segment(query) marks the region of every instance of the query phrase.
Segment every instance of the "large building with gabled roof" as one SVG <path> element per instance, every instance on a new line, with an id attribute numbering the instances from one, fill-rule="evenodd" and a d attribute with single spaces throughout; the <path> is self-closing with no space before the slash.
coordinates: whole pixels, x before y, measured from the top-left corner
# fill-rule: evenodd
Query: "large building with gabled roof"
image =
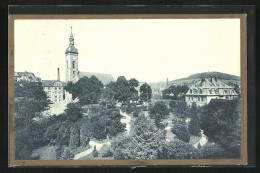
<path id="1" fill-rule="evenodd" d="M 187 105 L 191 106 L 193 102 L 197 104 L 195 105 L 202 106 L 209 103 L 212 99 L 223 99 L 227 100 L 236 99 L 238 98 L 238 92 L 237 94 L 233 86 L 229 86 L 219 79 L 213 78 L 202 78 L 202 79 L 192 86 L 190 87 L 188 91 L 185 95 L 185 100 L 187 104 Z"/>

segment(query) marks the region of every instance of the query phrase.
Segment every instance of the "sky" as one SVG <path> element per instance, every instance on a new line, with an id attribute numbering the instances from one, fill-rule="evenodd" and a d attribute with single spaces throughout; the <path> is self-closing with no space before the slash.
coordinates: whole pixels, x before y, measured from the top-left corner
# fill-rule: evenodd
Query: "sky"
<path id="1" fill-rule="evenodd" d="M 115 80 L 119 76 L 124 76 L 128 79 L 135 78 L 141 82 L 151 82 L 171 80 L 187 77 L 191 74 L 212 71 L 216 71 L 240 76 L 240 19 L 88 19 L 66 20 L 55 19 L 49 20 L 33 20 L 15 20 L 15 44 L 14 48 L 15 62 L 15 71 L 20 72 L 27 71 L 32 72 L 43 80 L 52 80 L 57 79 L 57 68 L 60 68 L 61 80 L 65 81 L 65 51 L 69 44 L 69 38 L 72 25 L 74 40 L 74 46 L 79 50 L 78 59 L 79 71 L 105 73 L 112 74 Z"/>

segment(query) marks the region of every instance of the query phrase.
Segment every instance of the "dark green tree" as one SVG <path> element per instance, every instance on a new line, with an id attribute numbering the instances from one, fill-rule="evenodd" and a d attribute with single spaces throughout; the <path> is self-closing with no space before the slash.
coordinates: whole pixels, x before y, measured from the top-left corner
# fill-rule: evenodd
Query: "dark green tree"
<path id="1" fill-rule="evenodd" d="M 189 142 L 190 138 L 190 132 L 189 132 L 185 121 L 174 121 L 173 123 L 174 125 L 172 129 L 172 133 L 176 135 L 178 139 L 182 140 L 184 142 Z"/>
<path id="2" fill-rule="evenodd" d="M 144 101 L 150 101 L 152 94 L 152 90 L 150 86 L 146 83 L 145 82 L 142 86 L 141 84 L 140 91 L 140 99 Z"/>
<path id="3" fill-rule="evenodd" d="M 132 128 L 133 130 L 131 134 L 127 136 L 128 135 L 120 135 L 115 139 L 112 142 L 111 146 L 111 150 L 115 159 L 156 159 L 158 155 L 158 152 L 160 148 L 163 144 L 162 144 L 165 139 L 165 135 L 164 131 L 157 128 L 154 123 L 149 117 L 145 117 L 144 115 L 139 115 L 134 122 L 134 124 Z"/>
<path id="4" fill-rule="evenodd" d="M 208 138 L 208 139 L 213 141 L 218 144 L 222 147 L 227 149 L 232 147 L 239 146 L 240 144 L 240 109 L 240 101 L 238 100 L 211 100 L 211 102 L 207 105 L 202 108 L 201 117 L 201 121 L 200 126 L 204 133 Z"/>
<path id="5" fill-rule="evenodd" d="M 161 101 L 160 102 L 156 102 L 154 106 L 152 108 L 150 112 L 151 119 L 152 118 L 156 119 L 155 120 L 155 123 L 157 127 L 161 127 L 161 123 L 162 119 L 164 119 L 168 114 L 169 116 L 169 111 L 165 103 Z"/>
<path id="6" fill-rule="evenodd" d="M 68 120 L 68 121 L 75 122 L 82 118 L 83 116 L 82 109 L 80 105 L 81 104 L 75 103 L 71 103 L 67 104 L 67 106 L 65 110 L 65 115 Z"/>

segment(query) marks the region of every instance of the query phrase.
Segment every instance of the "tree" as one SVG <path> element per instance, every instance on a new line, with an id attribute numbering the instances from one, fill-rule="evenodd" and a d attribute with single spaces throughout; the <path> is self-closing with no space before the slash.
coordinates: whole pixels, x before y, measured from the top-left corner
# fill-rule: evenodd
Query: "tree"
<path id="1" fill-rule="evenodd" d="M 65 90 L 70 93 L 72 94 L 73 99 L 77 98 L 78 97 L 81 105 L 88 104 L 92 104 L 97 103 L 100 98 L 101 90 L 103 89 L 103 85 L 101 81 L 100 81 L 94 76 L 92 76 L 89 78 L 85 76 L 81 78 L 75 83 L 69 82 L 68 83 L 65 87 Z"/>
<path id="2" fill-rule="evenodd" d="M 174 85 L 170 86 L 169 88 L 167 88 L 162 91 L 163 97 L 163 99 L 179 100 L 183 100 L 185 96 L 185 92 L 186 94 L 189 89 L 187 85 L 181 85 L 183 86 L 179 85 L 175 86 L 176 85 Z"/>
<path id="3" fill-rule="evenodd" d="M 115 159 L 156 159 L 158 154 L 158 152 L 162 144 L 165 139 L 165 135 L 164 131 L 157 128 L 154 123 L 149 117 L 145 117 L 144 115 L 139 115 L 134 122 L 133 126 L 133 130 L 131 134 L 127 136 L 125 135 L 120 135 L 113 140 L 111 144 L 111 149 L 113 153 Z"/>
<path id="4" fill-rule="evenodd" d="M 173 122 L 174 125 L 172 129 L 172 133 L 174 133 L 177 137 L 179 139 L 183 141 L 184 142 L 189 142 L 190 138 L 190 134 L 184 121 L 177 121 Z"/>
<path id="5" fill-rule="evenodd" d="M 49 109 L 50 102 L 47 98 L 46 94 L 43 90 L 41 82 L 30 82 L 21 80 L 21 81 L 15 83 L 15 120 L 16 124 L 15 129 L 15 142 L 16 150 L 15 155 L 16 159 L 24 159 L 22 160 L 30 159 L 31 151 L 37 146 L 41 145 L 41 142 L 45 142 L 41 139 L 42 134 L 37 135 L 35 130 L 36 126 L 36 122 L 32 119 L 40 115 L 41 112 Z"/>
<path id="6" fill-rule="evenodd" d="M 129 99 L 131 98 L 131 94 L 130 87 L 128 82 L 124 76 L 119 76 L 117 79 L 116 84 L 115 82 L 116 86 L 116 90 L 115 99 L 116 100 L 119 102 L 125 102 Z"/>
<path id="7" fill-rule="evenodd" d="M 174 101 L 170 101 L 169 104 L 171 110 L 174 110 L 172 109 L 176 108 L 176 102 Z"/>
<path id="8" fill-rule="evenodd" d="M 183 141 L 176 139 L 174 140 L 164 144 L 162 148 L 158 154 L 158 158 L 161 159 L 190 159 L 194 158 L 193 154 L 195 149 L 191 144 L 183 142 Z"/>
<path id="9" fill-rule="evenodd" d="M 189 113 L 189 109 L 185 101 L 178 101 L 180 102 L 176 102 L 176 105 L 173 111 L 175 114 L 177 118 L 186 120 L 187 117 L 188 119 Z"/>
<path id="10" fill-rule="evenodd" d="M 196 103 L 193 103 L 190 110 L 190 116 L 189 114 L 190 119 L 191 119 L 189 124 L 189 128 L 188 128 L 190 133 L 195 136 L 199 136 L 200 134 L 200 124 L 199 111 L 196 105 Z"/>
<path id="11" fill-rule="evenodd" d="M 76 122 L 77 121 L 83 117 L 82 109 L 80 105 L 77 103 L 70 103 L 68 104 L 67 105 L 67 106 L 65 110 L 65 115 L 68 120 L 72 122 Z"/>
<path id="12" fill-rule="evenodd" d="M 132 78 L 128 81 L 130 88 L 131 96 L 131 100 L 136 101 L 138 101 L 139 97 L 138 95 L 138 91 L 136 90 L 136 86 L 137 88 L 139 84 L 138 80 L 137 80 L 133 78 Z"/>
<path id="13" fill-rule="evenodd" d="M 169 116 L 169 111 L 165 103 L 161 101 L 160 102 L 156 102 L 154 106 L 152 108 L 150 112 L 151 115 L 150 116 L 155 119 L 155 123 L 157 127 L 161 127 L 161 120 L 165 118 L 168 114 Z"/>
<path id="14" fill-rule="evenodd" d="M 140 96 L 141 100 L 148 101 L 151 99 L 152 94 L 152 90 L 150 86 L 146 83 L 144 83 L 140 88 Z"/>
<path id="15" fill-rule="evenodd" d="M 209 104 L 204 106 L 201 111 L 201 121 L 200 126 L 204 133 L 208 138 L 208 139 L 213 141 L 218 144 L 222 147 L 228 149 L 228 148 L 240 145 L 240 101 L 238 100 L 212 100 Z"/>

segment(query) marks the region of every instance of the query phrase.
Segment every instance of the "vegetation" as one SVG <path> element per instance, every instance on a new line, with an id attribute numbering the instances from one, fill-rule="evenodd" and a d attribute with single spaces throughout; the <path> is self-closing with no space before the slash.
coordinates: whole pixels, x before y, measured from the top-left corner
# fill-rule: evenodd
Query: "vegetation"
<path id="1" fill-rule="evenodd" d="M 165 103 L 161 101 L 160 102 L 156 102 L 154 106 L 151 108 L 150 113 L 150 117 L 155 119 L 155 123 L 157 127 L 162 127 L 161 124 L 162 119 L 166 118 L 167 115 L 169 115 L 169 111 Z"/>
<path id="2" fill-rule="evenodd" d="M 163 97 L 163 99 L 179 100 L 183 100 L 185 96 L 185 95 L 188 91 L 189 89 L 187 85 L 181 85 L 183 86 L 178 85 L 178 86 L 173 85 L 171 86 L 168 88 L 167 88 L 162 91 Z"/>
<path id="3" fill-rule="evenodd" d="M 156 127 L 154 123 L 149 117 L 145 117 L 144 115 L 139 115 L 134 122 L 133 126 L 133 133 L 129 136 L 125 136 L 121 135 L 116 138 L 112 143 L 111 145 L 113 154 L 115 159 L 156 159 L 158 154 L 158 152 L 165 138 L 164 137 L 164 132 Z"/>
<path id="4" fill-rule="evenodd" d="M 74 99 L 78 97 L 81 105 L 93 104 L 98 103 L 101 94 L 100 94 L 103 87 L 103 86 L 102 82 L 98 80 L 95 76 L 92 76 L 89 78 L 85 76 L 86 77 L 81 78 L 75 83 L 70 82 L 65 86 L 65 90 L 70 93 L 72 94 L 72 98 Z"/>
<path id="5" fill-rule="evenodd" d="M 152 90 L 150 86 L 146 83 L 145 82 L 142 86 L 141 84 L 140 91 L 140 99 L 144 101 L 149 101 L 151 98 L 152 94 Z"/>

